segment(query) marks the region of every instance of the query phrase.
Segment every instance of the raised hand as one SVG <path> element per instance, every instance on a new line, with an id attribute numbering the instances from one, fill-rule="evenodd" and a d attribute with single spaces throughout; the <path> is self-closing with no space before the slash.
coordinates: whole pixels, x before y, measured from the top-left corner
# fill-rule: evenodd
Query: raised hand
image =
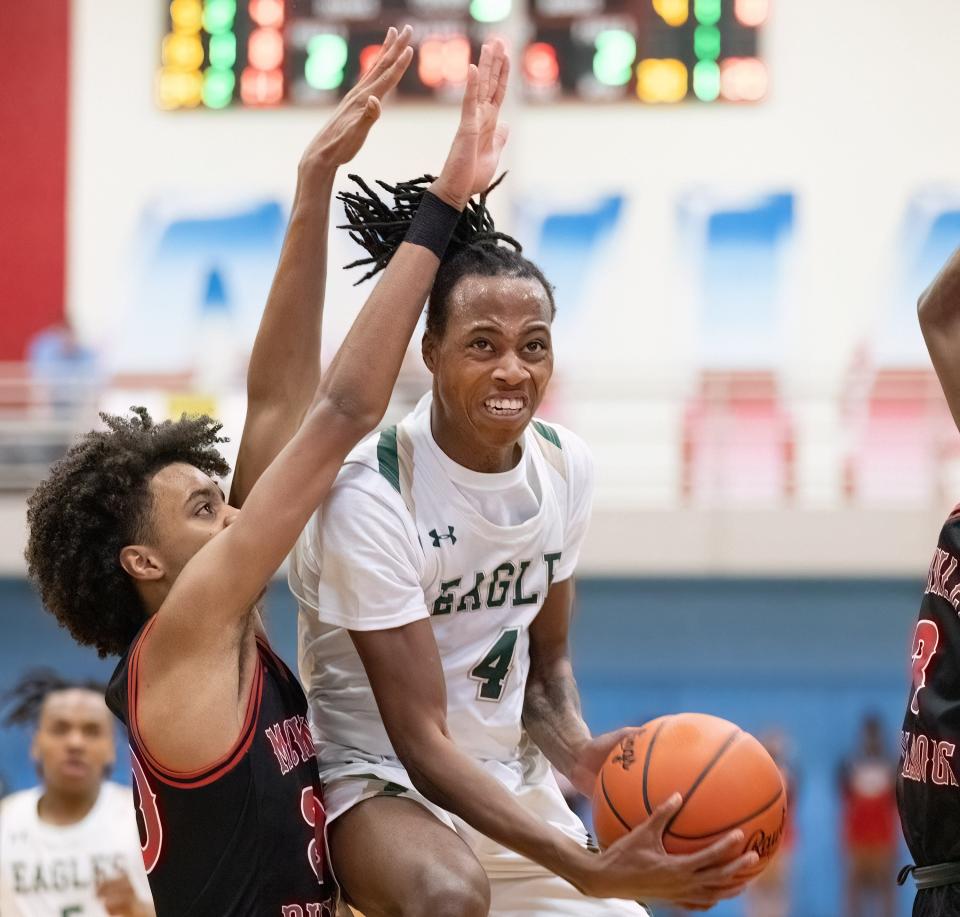
<path id="1" fill-rule="evenodd" d="M 372 125 L 380 117 L 382 97 L 397 85 L 413 58 L 413 50 L 410 46 L 412 28 L 407 24 L 399 33 L 392 27 L 388 30 L 383 44 L 375 62 L 344 97 L 327 123 L 308 146 L 301 160 L 301 169 L 317 164 L 335 168 L 350 161 L 362 146 Z"/>
<path id="2" fill-rule="evenodd" d="M 505 46 L 500 39 L 483 45 L 478 66 L 470 65 L 462 103 L 460 123 L 441 173 L 431 188 L 432 192 L 459 209 L 463 209 L 471 196 L 486 189 L 492 181 L 508 134 L 507 125 L 499 123 L 500 110 L 506 91 L 509 74 L 509 61 Z"/>
<path id="3" fill-rule="evenodd" d="M 734 897 L 741 892 L 758 860 L 754 851 L 738 855 L 744 841 L 742 831 L 733 831 L 710 846 L 693 854 L 673 855 L 666 852 L 662 839 L 667 826 L 682 804 L 680 795 L 676 794 L 656 809 L 648 820 L 609 847 L 597 858 L 594 873 L 585 892 L 598 897 L 639 898 L 672 901 L 690 909 L 707 909 L 722 898 Z"/>

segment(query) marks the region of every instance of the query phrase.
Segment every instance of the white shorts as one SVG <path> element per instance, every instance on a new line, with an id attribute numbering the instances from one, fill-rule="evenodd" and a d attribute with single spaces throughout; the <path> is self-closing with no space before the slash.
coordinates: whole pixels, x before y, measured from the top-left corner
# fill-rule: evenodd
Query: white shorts
<path id="1" fill-rule="evenodd" d="M 491 917 L 645 917 L 650 913 L 639 904 L 619 899 L 597 899 L 584 896 L 571 885 L 542 866 L 491 840 L 454 815 L 432 803 L 415 790 L 404 768 L 396 759 L 326 744 L 319 749 L 318 759 L 328 825 L 345 812 L 362 801 L 379 796 L 397 796 L 417 802 L 460 836 L 475 854 L 491 881 Z M 591 843 L 582 821 L 566 805 L 547 760 L 537 752 L 513 762 L 479 762 L 486 771 L 499 780 L 527 811 L 561 831 L 585 847 Z"/>

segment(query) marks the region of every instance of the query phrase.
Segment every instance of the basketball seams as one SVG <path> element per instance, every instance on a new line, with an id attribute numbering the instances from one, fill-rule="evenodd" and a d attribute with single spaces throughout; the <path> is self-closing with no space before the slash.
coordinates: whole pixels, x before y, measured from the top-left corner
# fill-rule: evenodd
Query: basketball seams
<path id="1" fill-rule="evenodd" d="M 727 738 L 703 768 L 690 787 L 683 795 L 683 800 L 681 806 L 667 824 L 664 832 L 670 834 L 672 826 L 696 791 L 702 784 L 710 772 L 725 754 L 744 733 L 736 726 Z"/>
<path id="2" fill-rule="evenodd" d="M 785 793 L 782 788 L 777 791 L 774 797 L 757 810 L 737 821 L 705 834 L 695 835 L 686 835 L 677 833 L 667 829 L 665 833 L 678 840 L 694 841 L 707 839 L 741 826 L 762 815 L 778 802 Z"/>
<path id="3" fill-rule="evenodd" d="M 654 746 L 656 741 L 663 729 L 672 718 L 668 716 L 664 718 L 653 734 L 648 743 L 645 756 L 642 777 L 642 799 L 647 815 L 651 815 L 653 810 L 649 800 L 648 791 L 648 775 Z"/>
<path id="4" fill-rule="evenodd" d="M 624 820 L 614 805 L 610 797 L 606 788 L 603 773 L 601 769 L 600 778 L 600 783 L 602 792 L 608 807 L 611 812 L 628 832 L 632 830 L 631 826 Z"/>

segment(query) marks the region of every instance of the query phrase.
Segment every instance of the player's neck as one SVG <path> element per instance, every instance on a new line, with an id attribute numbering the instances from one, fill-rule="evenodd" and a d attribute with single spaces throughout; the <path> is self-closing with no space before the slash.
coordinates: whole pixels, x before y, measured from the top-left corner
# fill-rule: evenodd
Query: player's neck
<path id="1" fill-rule="evenodd" d="M 483 473 L 494 474 L 508 471 L 516 466 L 521 454 L 521 450 L 517 442 L 508 443 L 502 446 L 493 445 L 466 437 L 451 424 L 447 423 L 435 404 L 431 416 L 431 427 L 434 440 L 443 453 L 454 462 L 472 471 Z"/>
<path id="2" fill-rule="evenodd" d="M 84 819 L 93 808 L 97 801 L 101 788 L 98 784 L 92 791 L 84 793 L 65 793 L 50 787 L 45 787 L 44 791 L 38 802 L 38 816 L 41 822 L 57 826 L 65 826 L 75 824 Z"/>

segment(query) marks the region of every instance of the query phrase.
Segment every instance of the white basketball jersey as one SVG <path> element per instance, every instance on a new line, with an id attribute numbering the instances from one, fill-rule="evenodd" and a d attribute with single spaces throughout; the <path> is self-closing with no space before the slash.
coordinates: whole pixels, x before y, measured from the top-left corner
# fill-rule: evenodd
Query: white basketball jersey
<path id="1" fill-rule="evenodd" d="M 431 434 L 429 394 L 403 422 L 364 441 L 348 458 L 327 501 L 310 522 L 291 556 L 290 585 L 300 604 L 299 661 L 322 762 L 326 746 L 349 747 L 375 754 L 394 755 L 369 684 L 347 630 L 389 629 L 420 619 L 430 619 L 441 657 L 446 685 L 448 727 L 459 748 L 478 758 L 506 761 L 516 758 L 522 732 L 521 717 L 529 660 L 528 628 L 539 612 L 551 583 L 571 576 L 589 516 L 593 465 L 583 442 L 567 431 L 535 421 L 524 434 L 520 464 L 504 474 L 480 474 L 456 465 L 440 451 Z"/>
<path id="2" fill-rule="evenodd" d="M 131 788 L 104 781 L 96 804 L 82 821 L 70 826 L 49 825 L 39 819 L 37 806 L 43 790 L 36 788 L 16 793 L 0 801 L 0 914 L 6 917 L 105 917 L 107 913 L 96 894 L 97 882 L 125 873 L 142 901 L 151 901 L 148 881 L 144 870 Z"/>

